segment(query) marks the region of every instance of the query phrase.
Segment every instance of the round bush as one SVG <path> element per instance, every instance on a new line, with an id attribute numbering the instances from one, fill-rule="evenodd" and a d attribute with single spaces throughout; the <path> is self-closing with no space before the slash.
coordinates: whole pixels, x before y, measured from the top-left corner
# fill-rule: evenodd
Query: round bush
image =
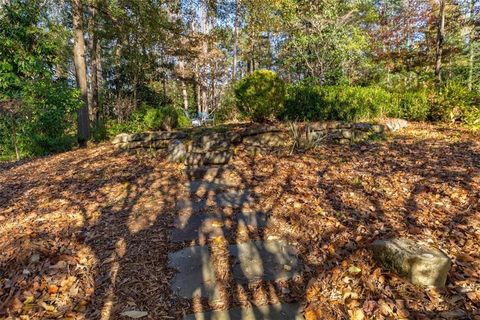
<path id="1" fill-rule="evenodd" d="M 285 84 L 275 72 L 267 70 L 258 70 L 239 81 L 235 87 L 235 95 L 240 113 L 256 122 L 263 122 L 277 116 L 283 112 L 285 95 Z"/>
<path id="2" fill-rule="evenodd" d="M 151 108 L 146 111 L 144 118 L 145 126 L 150 130 L 166 130 L 168 131 L 175 128 L 184 127 L 188 127 L 190 122 L 184 113 L 179 109 L 172 107 L 163 107 L 161 108 Z"/>

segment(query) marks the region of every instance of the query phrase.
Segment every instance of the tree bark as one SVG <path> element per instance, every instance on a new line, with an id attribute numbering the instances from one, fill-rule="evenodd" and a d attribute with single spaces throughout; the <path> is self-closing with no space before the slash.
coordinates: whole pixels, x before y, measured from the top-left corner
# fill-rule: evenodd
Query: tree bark
<path id="1" fill-rule="evenodd" d="M 91 87 L 92 102 L 91 106 L 90 106 L 94 113 L 96 122 L 100 121 L 99 89 L 99 83 L 98 78 L 100 59 L 100 49 L 98 45 L 98 39 L 96 30 L 97 26 L 97 10 L 95 5 L 90 6 L 91 18 L 91 26 L 90 30 L 91 42 Z"/>
<path id="2" fill-rule="evenodd" d="M 202 31 L 203 35 L 202 52 L 202 66 L 204 69 L 205 73 L 200 82 L 201 98 L 201 112 L 208 112 L 208 91 L 207 93 L 208 85 L 208 72 L 210 72 L 205 70 L 211 70 L 210 63 L 208 57 L 209 48 L 208 39 L 210 30 L 209 25 L 209 11 L 208 6 L 205 9 L 205 15 L 202 20 Z M 209 68 L 204 68 L 207 64 Z"/>
<path id="3" fill-rule="evenodd" d="M 472 0 L 470 1 L 469 12 L 470 27 L 471 29 L 469 35 L 469 68 L 468 83 L 468 87 L 471 92 L 472 88 L 473 90 L 474 67 L 475 51 L 475 6 L 476 0 Z"/>
<path id="4" fill-rule="evenodd" d="M 18 147 L 17 138 L 17 134 L 16 125 L 13 125 L 13 131 L 12 129 L 13 134 L 12 136 L 14 148 L 15 149 L 16 159 L 17 161 L 20 160 L 20 153 Z"/>
<path id="5" fill-rule="evenodd" d="M 81 0 L 72 0 L 72 10 L 74 34 L 74 46 L 73 51 L 75 68 L 77 84 L 80 90 L 82 99 L 84 102 L 83 106 L 79 109 L 77 122 L 78 126 L 78 142 L 83 147 L 90 137 L 89 122 L 88 88 L 87 81 L 87 75 L 85 57 L 85 45 L 83 27 L 83 6 Z"/>
<path id="6" fill-rule="evenodd" d="M 188 112 L 189 107 L 188 94 L 187 87 L 185 81 L 182 80 L 181 82 L 182 94 L 183 100 L 183 104 L 184 110 L 187 110 Z"/>
<path id="7" fill-rule="evenodd" d="M 233 59 L 232 76 L 232 80 L 236 80 L 237 76 L 237 68 L 238 60 L 237 62 L 238 50 L 238 40 L 239 34 L 240 8 L 240 1 L 242 0 L 236 0 L 235 18 L 234 27 L 234 42 Z"/>
<path id="8" fill-rule="evenodd" d="M 181 58 L 179 62 L 180 76 L 180 83 L 182 95 L 183 105 L 184 110 L 188 110 L 189 106 L 188 95 L 187 87 L 185 81 L 185 63 Z"/>
<path id="9" fill-rule="evenodd" d="M 436 49 L 436 55 L 435 74 L 437 78 L 438 84 L 441 84 L 442 80 L 441 70 L 442 64 L 442 59 L 443 49 L 445 34 L 445 0 L 439 0 L 440 4 L 438 22 L 437 36 Z"/>

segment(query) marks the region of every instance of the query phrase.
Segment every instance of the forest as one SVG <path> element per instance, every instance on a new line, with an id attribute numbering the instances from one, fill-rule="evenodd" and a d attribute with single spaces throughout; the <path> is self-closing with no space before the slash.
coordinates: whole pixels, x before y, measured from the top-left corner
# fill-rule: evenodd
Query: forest
<path id="1" fill-rule="evenodd" d="M 251 76 L 260 84 L 266 78 L 255 71 L 271 70 L 270 77 L 279 78 L 281 95 L 274 99 L 279 106 L 268 106 L 258 120 L 302 121 L 335 120 L 374 120 L 380 117 L 397 117 L 415 121 L 456 122 L 478 127 L 480 74 L 479 57 L 480 2 L 475 0 L 353 0 L 349 1 L 327 0 L 310 1 L 296 0 L 177 0 L 167 1 L 123 0 L 119 1 L 97 0 L 4 0 L 1 6 L 0 35 L 0 157 L 4 160 L 18 159 L 68 150 L 89 140 L 96 142 L 110 138 L 121 132 L 134 132 L 191 125 L 191 118 L 206 118 L 215 123 L 252 120 L 252 107 L 242 107 L 243 102 L 256 100 L 236 92 L 240 80 Z"/>

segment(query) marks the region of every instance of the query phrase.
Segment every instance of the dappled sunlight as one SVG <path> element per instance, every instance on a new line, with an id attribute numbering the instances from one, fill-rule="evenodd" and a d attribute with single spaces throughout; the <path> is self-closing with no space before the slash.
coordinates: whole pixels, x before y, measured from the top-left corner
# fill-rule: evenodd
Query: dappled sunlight
<path id="1" fill-rule="evenodd" d="M 29 163 L 0 173 L 2 205 L 0 273 L 10 282 L 0 282 L 0 295 L 6 303 L 1 307 L 17 314 L 60 315 L 91 319 L 117 319 L 120 313 L 131 310 L 145 310 L 152 318 L 179 317 L 194 312 L 220 310 L 242 306 L 297 302 L 307 306 L 306 314 L 321 314 L 324 319 L 348 316 L 360 307 L 368 314 L 425 314 L 472 307 L 465 292 L 474 290 L 479 278 L 479 256 L 474 247 L 478 241 L 480 176 L 478 158 L 480 147 L 474 140 L 462 145 L 446 141 L 414 140 L 395 136 L 389 140 L 355 146 L 324 145 L 304 155 L 272 154 L 250 154 L 240 148 L 231 165 L 219 172 L 195 173 L 181 165 L 172 165 L 157 157 L 143 157 L 114 153 L 109 148 L 99 147 L 68 153 L 36 161 L 39 170 L 33 175 Z M 391 274 L 379 269 L 367 247 L 373 240 L 392 236 L 403 236 L 425 240 L 446 251 L 455 260 L 446 292 L 440 292 L 435 304 L 425 302 L 433 293 L 422 291 Z M 209 279 L 208 258 L 212 261 L 219 300 L 210 301 L 197 295 L 200 287 L 196 287 L 188 297 L 182 297 L 171 285 L 180 272 L 168 264 L 172 254 L 190 246 L 206 246 L 210 250 L 198 260 L 201 280 Z M 276 263 L 283 267 L 277 273 L 288 272 L 295 265 L 265 254 L 260 248 L 245 247 L 247 259 L 232 254 L 233 247 L 257 241 L 273 242 L 284 241 L 297 249 L 302 271 L 289 278 L 270 282 L 259 279 L 246 284 L 238 280 L 261 273 L 268 274 L 270 267 Z M 91 161 L 93 166 L 71 171 L 69 163 Z M 405 306 L 396 300 L 416 301 Z M 3 183 L 16 188 L 6 190 Z M 462 298 L 452 302 L 451 295 Z M 262 261 L 253 266 L 251 260 Z"/>

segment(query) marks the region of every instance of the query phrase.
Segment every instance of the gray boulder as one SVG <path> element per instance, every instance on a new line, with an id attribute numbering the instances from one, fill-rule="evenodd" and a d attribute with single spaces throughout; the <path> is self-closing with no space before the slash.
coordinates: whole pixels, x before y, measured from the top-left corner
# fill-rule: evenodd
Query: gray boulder
<path id="1" fill-rule="evenodd" d="M 130 139 L 130 135 L 126 133 L 122 133 L 116 136 L 112 139 L 112 144 L 117 144 L 126 143 L 131 141 Z"/>
<path id="2" fill-rule="evenodd" d="M 174 139 L 170 141 L 170 142 L 167 149 L 168 153 L 168 160 L 172 162 L 182 162 L 186 159 L 187 155 L 187 151 L 185 146 L 181 141 L 177 139 Z"/>
<path id="3" fill-rule="evenodd" d="M 446 282 L 447 276 L 451 266 L 451 260 L 443 251 L 408 239 L 398 238 L 399 239 L 379 240 L 375 241 L 372 246 L 375 257 L 379 264 L 385 268 L 396 273 L 415 284 L 426 286 L 439 287 L 444 287 Z"/>
<path id="4" fill-rule="evenodd" d="M 402 129 L 408 127 L 408 123 L 406 120 L 402 119 L 387 119 L 384 124 L 388 129 L 390 131 L 394 132 Z"/>

